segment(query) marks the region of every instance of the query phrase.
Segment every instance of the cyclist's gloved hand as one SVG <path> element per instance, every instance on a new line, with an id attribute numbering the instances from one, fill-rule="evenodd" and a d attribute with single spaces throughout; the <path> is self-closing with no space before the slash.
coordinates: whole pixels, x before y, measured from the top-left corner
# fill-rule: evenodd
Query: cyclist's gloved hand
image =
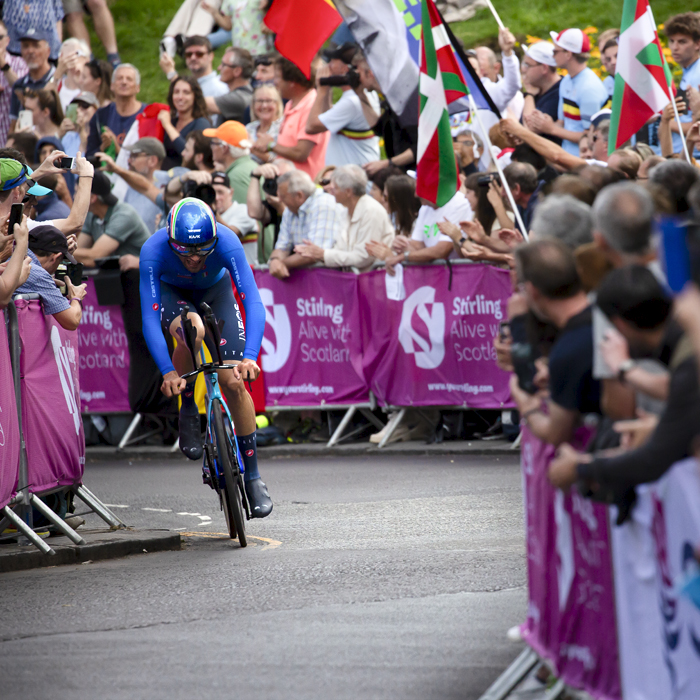
<path id="1" fill-rule="evenodd" d="M 172 371 L 164 375 L 161 387 L 161 392 L 167 397 L 177 396 L 183 391 L 186 385 L 186 380 L 181 378 L 176 371 Z"/>
<path id="2" fill-rule="evenodd" d="M 245 381 L 254 381 L 259 375 L 261 371 L 259 366 L 252 360 L 248 359 L 245 359 L 233 368 L 234 377 L 238 380 L 242 379 Z"/>

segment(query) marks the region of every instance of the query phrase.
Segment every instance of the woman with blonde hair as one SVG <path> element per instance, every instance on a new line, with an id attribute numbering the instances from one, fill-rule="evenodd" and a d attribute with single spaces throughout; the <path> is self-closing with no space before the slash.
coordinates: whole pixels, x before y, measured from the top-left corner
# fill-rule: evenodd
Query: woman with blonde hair
<path id="1" fill-rule="evenodd" d="M 283 104 L 278 90 L 273 85 L 262 85 L 254 90 L 250 109 L 251 115 L 251 121 L 246 127 L 251 142 L 255 143 L 259 135 L 268 134 L 275 139 L 277 138 L 282 120 Z M 268 162 L 275 154 L 267 154 L 261 157 L 250 154 L 256 162 Z"/>

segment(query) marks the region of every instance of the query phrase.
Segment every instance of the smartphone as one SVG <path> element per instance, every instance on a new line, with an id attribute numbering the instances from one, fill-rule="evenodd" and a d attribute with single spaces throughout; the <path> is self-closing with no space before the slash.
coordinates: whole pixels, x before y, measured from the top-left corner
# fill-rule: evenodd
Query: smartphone
<path id="1" fill-rule="evenodd" d="M 678 109 L 679 114 L 688 114 L 688 100 L 687 91 L 681 88 L 677 88 L 676 97 L 682 97 L 683 101 L 685 105 L 684 109 Z"/>
<path id="2" fill-rule="evenodd" d="M 77 123 L 78 104 L 74 103 L 70 103 L 66 108 L 65 112 L 65 116 L 69 119 L 75 124 Z"/>
<path id="3" fill-rule="evenodd" d="M 64 157 L 55 162 L 54 165 L 59 168 L 63 170 L 72 170 L 74 165 L 74 158 Z"/>
<path id="4" fill-rule="evenodd" d="M 33 128 L 34 125 L 33 120 L 33 114 L 31 110 L 26 110 L 24 109 L 19 111 L 18 116 L 17 125 L 17 129 L 21 130 L 22 129 Z"/>
<path id="5" fill-rule="evenodd" d="M 507 321 L 502 321 L 499 325 L 499 338 L 500 342 L 505 342 L 510 336 L 510 323 Z"/>
<path id="6" fill-rule="evenodd" d="M 12 204 L 10 214 L 8 226 L 8 235 L 14 234 L 14 224 L 21 224 L 22 221 L 24 205 L 21 203 Z"/>

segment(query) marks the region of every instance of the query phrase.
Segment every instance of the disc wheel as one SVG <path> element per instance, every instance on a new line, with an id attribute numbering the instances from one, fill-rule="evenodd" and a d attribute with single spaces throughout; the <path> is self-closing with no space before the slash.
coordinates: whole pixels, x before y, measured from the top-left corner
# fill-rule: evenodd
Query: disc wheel
<path id="1" fill-rule="evenodd" d="M 230 442 L 227 437 L 224 425 L 224 416 L 220 400 L 214 399 L 212 407 L 214 430 L 219 465 L 224 476 L 224 483 L 221 489 L 225 515 L 231 540 L 238 538 L 239 543 L 242 548 L 247 546 L 244 519 L 237 483 L 240 470 Z"/>

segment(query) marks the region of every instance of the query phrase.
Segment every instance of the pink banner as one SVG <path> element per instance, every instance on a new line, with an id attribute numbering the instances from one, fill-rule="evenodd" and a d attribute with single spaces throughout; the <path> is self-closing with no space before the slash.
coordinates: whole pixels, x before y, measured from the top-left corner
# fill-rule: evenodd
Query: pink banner
<path id="1" fill-rule="evenodd" d="M 30 491 L 40 493 L 61 486 L 80 483 L 85 464 L 85 440 L 80 412 L 79 359 L 77 332 L 64 330 L 51 316 L 45 316 L 38 301 L 16 300 L 20 337 L 22 341 L 21 365 L 22 385 L 22 420 L 28 460 L 28 479 Z"/>
<path id="2" fill-rule="evenodd" d="M 553 447 L 537 439 L 524 426 L 521 441 L 521 458 L 525 500 L 529 603 L 527 621 L 521 629 L 525 641 L 542 657 L 552 662 L 560 679 L 573 688 L 580 689 L 601 700 L 620 700 L 621 692 L 614 589 L 607 508 L 582 497 L 574 490 L 567 494 L 553 488 L 547 480 L 547 469 L 555 451 Z M 582 429 L 578 434 L 575 446 L 582 447 L 591 435 Z"/>
<path id="3" fill-rule="evenodd" d="M 87 295 L 84 302 L 82 319 L 77 334 L 79 353 L 80 395 L 81 413 L 110 413 L 131 411 L 128 400 L 129 354 L 120 306 L 102 306 L 98 304 L 93 282 L 91 278 L 87 283 Z"/>
<path id="4" fill-rule="evenodd" d="M 8 338 L 4 314 L 0 312 L 0 510 L 13 498 L 17 484 L 20 446 L 18 421 Z"/>
<path id="5" fill-rule="evenodd" d="M 481 265 L 453 265 L 451 270 L 444 266 L 409 266 L 404 271 L 405 300 L 397 301 L 387 300 L 384 271 L 376 271 L 361 275 L 359 280 L 364 344 L 363 367 L 370 387 L 381 405 L 414 406 L 464 406 L 472 408 L 500 408 L 512 406 L 508 386 L 509 374 L 498 369 L 492 340 L 499 330 L 499 323 L 506 318 L 506 303 L 512 288 L 508 271 Z"/>
<path id="6" fill-rule="evenodd" d="M 262 366 L 265 373 L 266 406 L 316 406 L 324 404 L 350 404 L 368 401 L 368 393 L 362 370 L 362 352 L 357 275 L 326 269 L 302 270 L 295 270 L 288 279 L 281 281 L 262 271 L 255 271 L 255 277 L 266 311 L 265 333 L 262 343 Z"/>

